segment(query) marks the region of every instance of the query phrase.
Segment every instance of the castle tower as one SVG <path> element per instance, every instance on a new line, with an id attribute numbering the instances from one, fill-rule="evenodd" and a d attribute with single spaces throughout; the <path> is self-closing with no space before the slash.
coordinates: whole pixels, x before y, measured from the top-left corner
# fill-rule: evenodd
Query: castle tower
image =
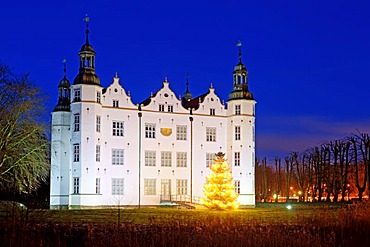
<path id="1" fill-rule="evenodd" d="M 93 48 L 89 42 L 89 31 L 88 27 L 89 19 L 87 16 L 83 19 L 86 23 L 86 39 L 85 43 L 81 48 L 79 53 L 80 63 L 79 74 L 75 77 L 73 85 L 71 87 L 72 98 L 71 105 L 71 161 L 70 184 L 70 199 L 69 203 L 72 208 L 79 205 L 88 205 L 94 202 L 99 194 L 96 190 L 99 182 L 96 178 L 97 169 L 95 169 L 96 165 L 99 160 L 94 154 L 100 152 L 100 132 L 96 131 L 97 125 L 100 129 L 101 114 L 102 108 L 101 102 L 102 98 L 102 88 L 98 77 L 95 72 L 95 58 L 96 54 Z"/>
<path id="2" fill-rule="evenodd" d="M 243 64 L 242 59 L 241 43 L 239 42 L 237 46 L 239 47 L 239 62 L 235 67 L 233 73 L 233 91 L 229 94 L 227 115 L 228 119 L 228 138 L 227 159 L 232 166 L 232 170 L 236 189 L 239 194 L 239 201 L 241 206 L 255 206 L 255 200 L 255 144 L 255 101 L 248 88 L 248 72 L 246 66 Z"/>
<path id="3" fill-rule="evenodd" d="M 70 115 L 71 117 L 70 108 L 70 83 L 66 76 L 66 64 L 64 60 L 64 76 L 58 86 L 58 102 L 52 113 L 52 127 L 51 150 L 51 162 L 50 195 L 50 208 L 54 208 L 67 207 L 69 202 L 69 180 L 70 158 Z"/>

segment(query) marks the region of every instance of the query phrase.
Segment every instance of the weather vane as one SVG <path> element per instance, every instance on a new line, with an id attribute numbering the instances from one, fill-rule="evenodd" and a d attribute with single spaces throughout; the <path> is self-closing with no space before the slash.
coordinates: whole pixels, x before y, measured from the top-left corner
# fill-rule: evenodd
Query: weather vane
<path id="1" fill-rule="evenodd" d="M 239 47 L 239 53 L 238 51 L 239 58 L 240 63 L 242 60 L 241 61 L 242 57 L 242 53 L 241 49 L 242 45 L 241 41 L 239 40 L 236 46 Z"/>
<path id="2" fill-rule="evenodd" d="M 90 20 L 88 16 L 88 14 L 86 14 L 83 20 L 84 20 L 87 24 Z"/>
<path id="3" fill-rule="evenodd" d="M 66 64 L 67 60 L 65 59 L 63 59 L 64 69 L 64 74 L 66 74 Z"/>

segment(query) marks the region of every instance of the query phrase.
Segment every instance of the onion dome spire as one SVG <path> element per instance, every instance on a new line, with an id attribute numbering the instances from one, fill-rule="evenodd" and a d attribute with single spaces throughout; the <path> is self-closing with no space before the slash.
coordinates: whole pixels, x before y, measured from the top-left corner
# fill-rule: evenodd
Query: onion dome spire
<path id="1" fill-rule="evenodd" d="M 189 100 L 193 99 L 193 97 L 189 90 L 188 85 L 189 87 L 189 73 L 187 73 L 186 76 L 186 91 L 182 98 L 182 101 L 191 101 Z"/>
<path id="2" fill-rule="evenodd" d="M 63 60 L 64 66 L 64 76 L 60 82 L 58 86 L 58 102 L 54 109 L 54 113 L 56 111 L 70 111 L 70 83 L 68 79 L 66 77 L 66 59 Z"/>
<path id="3" fill-rule="evenodd" d="M 239 60 L 238 64 L 234 67 L 233 76 L 233 90 L 229 95 L 229 99 L 227 100 L 246 99 L 253 99 L 253 95 L 249 92 L 248 87 L 248 72 L 246 67 L 242 62 L 242 43 L 238 40 L 237 46 L 239 49 L 238 54 Z"/>
<path id="4" fill-rule="evenodd" d="M 100 80 L 96 74 L 95 73 L 95 58 L 96 54 L 92 46 L 90 45 L 89 40 L 89 28 L 88 24 L 90 20 L 87 14 L 83 20 L 86 22 L 86 39 L 85 43 L 81 48 L 79 53 L 80 59 L 80 64 L 79 73 L 74 80 L 74 84 L 88 84 L 99 85 L 100 87 Z"/>

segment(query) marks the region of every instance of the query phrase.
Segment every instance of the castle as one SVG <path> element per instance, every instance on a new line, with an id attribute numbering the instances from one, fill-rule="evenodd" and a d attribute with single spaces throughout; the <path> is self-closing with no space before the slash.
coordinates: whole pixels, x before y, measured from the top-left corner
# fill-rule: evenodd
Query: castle
<path id="1" fill-rule="evenodd" d="M 58 102 L 52 113 L 50 197 L 50 208 L 80 208 L 125 205 L 129 206 L 159 205 L 179 200 L 197 203 L 203 195 L 203 186 L 210 171 L 210 167 L 216 152 L 224 152 L 232 171 L 235 187 L 241 207 L 255 207 L 255 101 L 248 89 L 248 73 L 246 67 L 242 62 L 241 48 L 239 46 L 239 61 L 233 70 L 233 87 L 225 106 L 216 94 L 212 85 L 209 91 L 197 97 L 193 97 L 187 86 L 185 94 L 179 99 L 171 89 L 169 81 L 165 78 L 160 89 L 142 102 L 134 104 L 131 97 L 122 86 L 117 75 L 113 78 L 113 82 L 106 88 L 102 88 L 99 77 L 95 73 L 95 52 L 89 41 L 89 30 L 87 25 L 86 32 L 86 41 L 79 51 L 80 65 L 79 72 L 72 84 L 66 77 L 66 69 L 63 77 L 58 86 Z"/>

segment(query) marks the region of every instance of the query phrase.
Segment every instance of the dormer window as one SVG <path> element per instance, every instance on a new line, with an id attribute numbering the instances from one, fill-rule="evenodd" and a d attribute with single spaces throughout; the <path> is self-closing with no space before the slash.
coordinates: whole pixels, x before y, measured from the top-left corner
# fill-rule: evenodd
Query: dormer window
<path id="1" fill-rule="evenodd" d="M 117 100 L 113 100 L 113 107 L 114 107 L 118 108 L 119 106 L 119 101 Z"/>
<path id="2" fill-rule="evenodd" d="M 159 111 L 164 112 L 164 105 L 163 104 L 159 104 Z"/>
<path id="3" fill-rule="evenodd" d="M 212 108 L 210 110 L 210 115 L 215 115 L 215 110 L 216 109 Z"/>

